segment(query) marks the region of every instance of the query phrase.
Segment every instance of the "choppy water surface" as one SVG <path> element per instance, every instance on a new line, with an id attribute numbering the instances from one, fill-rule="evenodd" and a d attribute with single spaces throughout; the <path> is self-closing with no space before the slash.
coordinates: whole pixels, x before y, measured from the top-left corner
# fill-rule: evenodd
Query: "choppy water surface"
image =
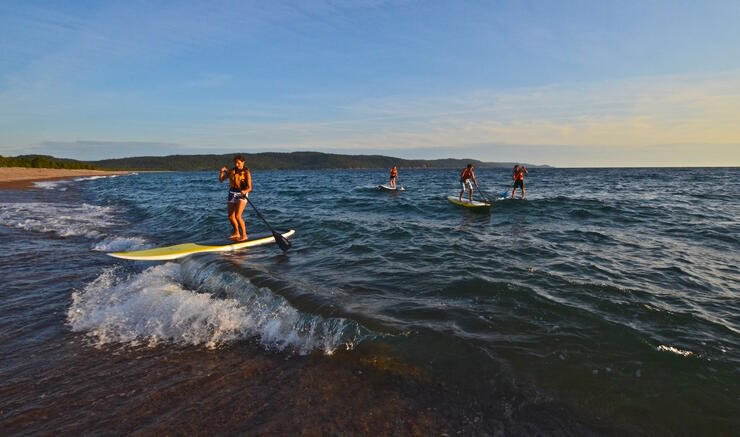
<path id="1" fill-rule="evenodd" d="M 385 180 L 385 171 L 255 172 L 252 199 L 275 228 L 297 230 L 292 250 L 285 256 L 273 245 L 235 254 L 201 254 L 176 262 L 148 263 L 114 260 L 103 253 L 195 241 L 219 241 L 231 231 L 225 216 L 225 186 L 218 184 L 217 173 L 157 173 L 41 184 L 37 190 L 0 192 L 0 353 L 0 417 L 10 431 L 184 432 L 209 426 L 212 431 L 396 433 L 444 432 L 529 434 L 676 433 L 730 434 L 740 423 L 740 169 L 534 169 L 527 180 L 528 201 L 497 201 L 488 215 L 449 205 L 445 196 L 456 193 L 456 170 L 401 171 L 404 193 L 381 192 L 374 187 Z M 493 195 L 507 189 L 508 170 L 480 170 L 481 187 Z M 248 207 L 245 214 L 250 234 L 265 231 Z"/>

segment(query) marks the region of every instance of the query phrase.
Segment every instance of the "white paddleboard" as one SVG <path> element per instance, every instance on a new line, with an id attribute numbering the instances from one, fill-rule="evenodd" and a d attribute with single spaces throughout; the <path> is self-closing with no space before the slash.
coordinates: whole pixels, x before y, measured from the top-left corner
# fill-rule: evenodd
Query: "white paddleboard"
<path id="1" fill-rule="evenodd" d="M 116 258 L 132 260 L 152 261 L 171 260 L 181 258 L 195 253 L 214 252 L 229 252 L 257 246 L 275 243 L 274 235 L 270 234 L 266 236 L 264 235 L 246 241 L 222 245 L 205 245 L 194 243 L 187 243 L 157 248 L 126 252 L 118 252 L 108 253 L 108 255 Z M 281 234 L 285 239 L 294 236 L 295 230 L 290 230 Z"/>
<path id="2" fill-rule="evenodd" d="M 468 198 L 463 198 L 461 202 L 457 196 L 447 196 L 450 203 L 461 206 L 471 208 L 490 208 L 492 204 L 485 202 L 475 201 L 475 200 L 471 202 Z"/>
<path id="3" fill-rule="evenodd" d="M 378 185 L 378 188 L 382 190 L 391 191 L 405 191 L 405 187 L 402 186 L 400 187 L 393 188 L 387 185 L 381 184 L 382 185 Z"/>

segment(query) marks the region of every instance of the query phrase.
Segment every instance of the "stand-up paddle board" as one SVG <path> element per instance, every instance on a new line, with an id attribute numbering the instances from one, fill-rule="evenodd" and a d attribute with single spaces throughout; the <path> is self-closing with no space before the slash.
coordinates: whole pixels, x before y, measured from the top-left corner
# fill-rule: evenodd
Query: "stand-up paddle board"
<path id="1" fill-rule="evenodd" d="M 171 260 L 184 257 L 195 253 L 212 252 L 229 252 L 256 246 L 275 243 L 275 237 L 271 234 L 267 235 L 262 235 L 252 239 L 242 242 L 223 245 L 205 245 L 194 243 L 187 243 L 164 247 L 134 251 L 126 252 L 118 252 L 108 253 L 108 255 L 117 258 L 132 260 L 157 261 L 162 260 Z M 291 238 L 296 230 L 290 230 L 281 234 L 284 238 Z"/>
<path id="2" fill-rule="evenodd" d="M 475 201 L 471 201 L 468 199 L 463 198 L 461 202 L 457 196 L 447 196 L 450 203 L 461 206 L 471 208 L 490 208 L 492 204 L 485 202 Z"/>
<path id="3" fill-rule="evenodd" d="M 405 187 L 402 186 L 400 187 L 393 188 L 387 185 L 378 185 L 378 188 L 382 190 L 391 191 L 405 191 Z"/>

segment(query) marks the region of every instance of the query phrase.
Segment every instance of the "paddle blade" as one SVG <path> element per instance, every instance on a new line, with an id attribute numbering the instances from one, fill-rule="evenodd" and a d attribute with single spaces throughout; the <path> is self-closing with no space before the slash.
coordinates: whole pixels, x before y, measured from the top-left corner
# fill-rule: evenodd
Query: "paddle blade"
<path id="1" fill-rule="evenodd" d="M 278 246 L 285 252 L 287 252 L 291 247 L 291 243 L 289 240 L 279 233 L 275 231 L 273 231 L 273 235 Z"/>

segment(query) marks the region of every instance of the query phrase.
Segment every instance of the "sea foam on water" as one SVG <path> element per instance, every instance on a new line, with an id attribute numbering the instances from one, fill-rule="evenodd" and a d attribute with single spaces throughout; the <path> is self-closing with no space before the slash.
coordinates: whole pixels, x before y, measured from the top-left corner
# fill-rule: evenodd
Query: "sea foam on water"
<path id="1" fill-rule="evenodd" d="M 165 342 L 214 348 L 235 340 L 256 336 L 267 349 L 294 351 L 305 355 L 316 349 L 330 354 L 339 347 L 351 348 L 362 340 L 364 330 L 353 321 L 301 313 L 290 305 L 285 299 L 266 288 L 255 287 L 245 278 L 235 273 L 211 271 L 208 267 L 196 273 L 178 263 L 168 263 L 148 268 L 142 272 L 126 275 L 119 266 L 107 268 L 93 281 L 72 295 L 72 304 L 68 311 L 67 320 L 73 331 L 86 332 L 95 344 L 119 343 L 156 345 Z M 198 291 L 187 288 L 183 283 L 196 282 Z"/>

